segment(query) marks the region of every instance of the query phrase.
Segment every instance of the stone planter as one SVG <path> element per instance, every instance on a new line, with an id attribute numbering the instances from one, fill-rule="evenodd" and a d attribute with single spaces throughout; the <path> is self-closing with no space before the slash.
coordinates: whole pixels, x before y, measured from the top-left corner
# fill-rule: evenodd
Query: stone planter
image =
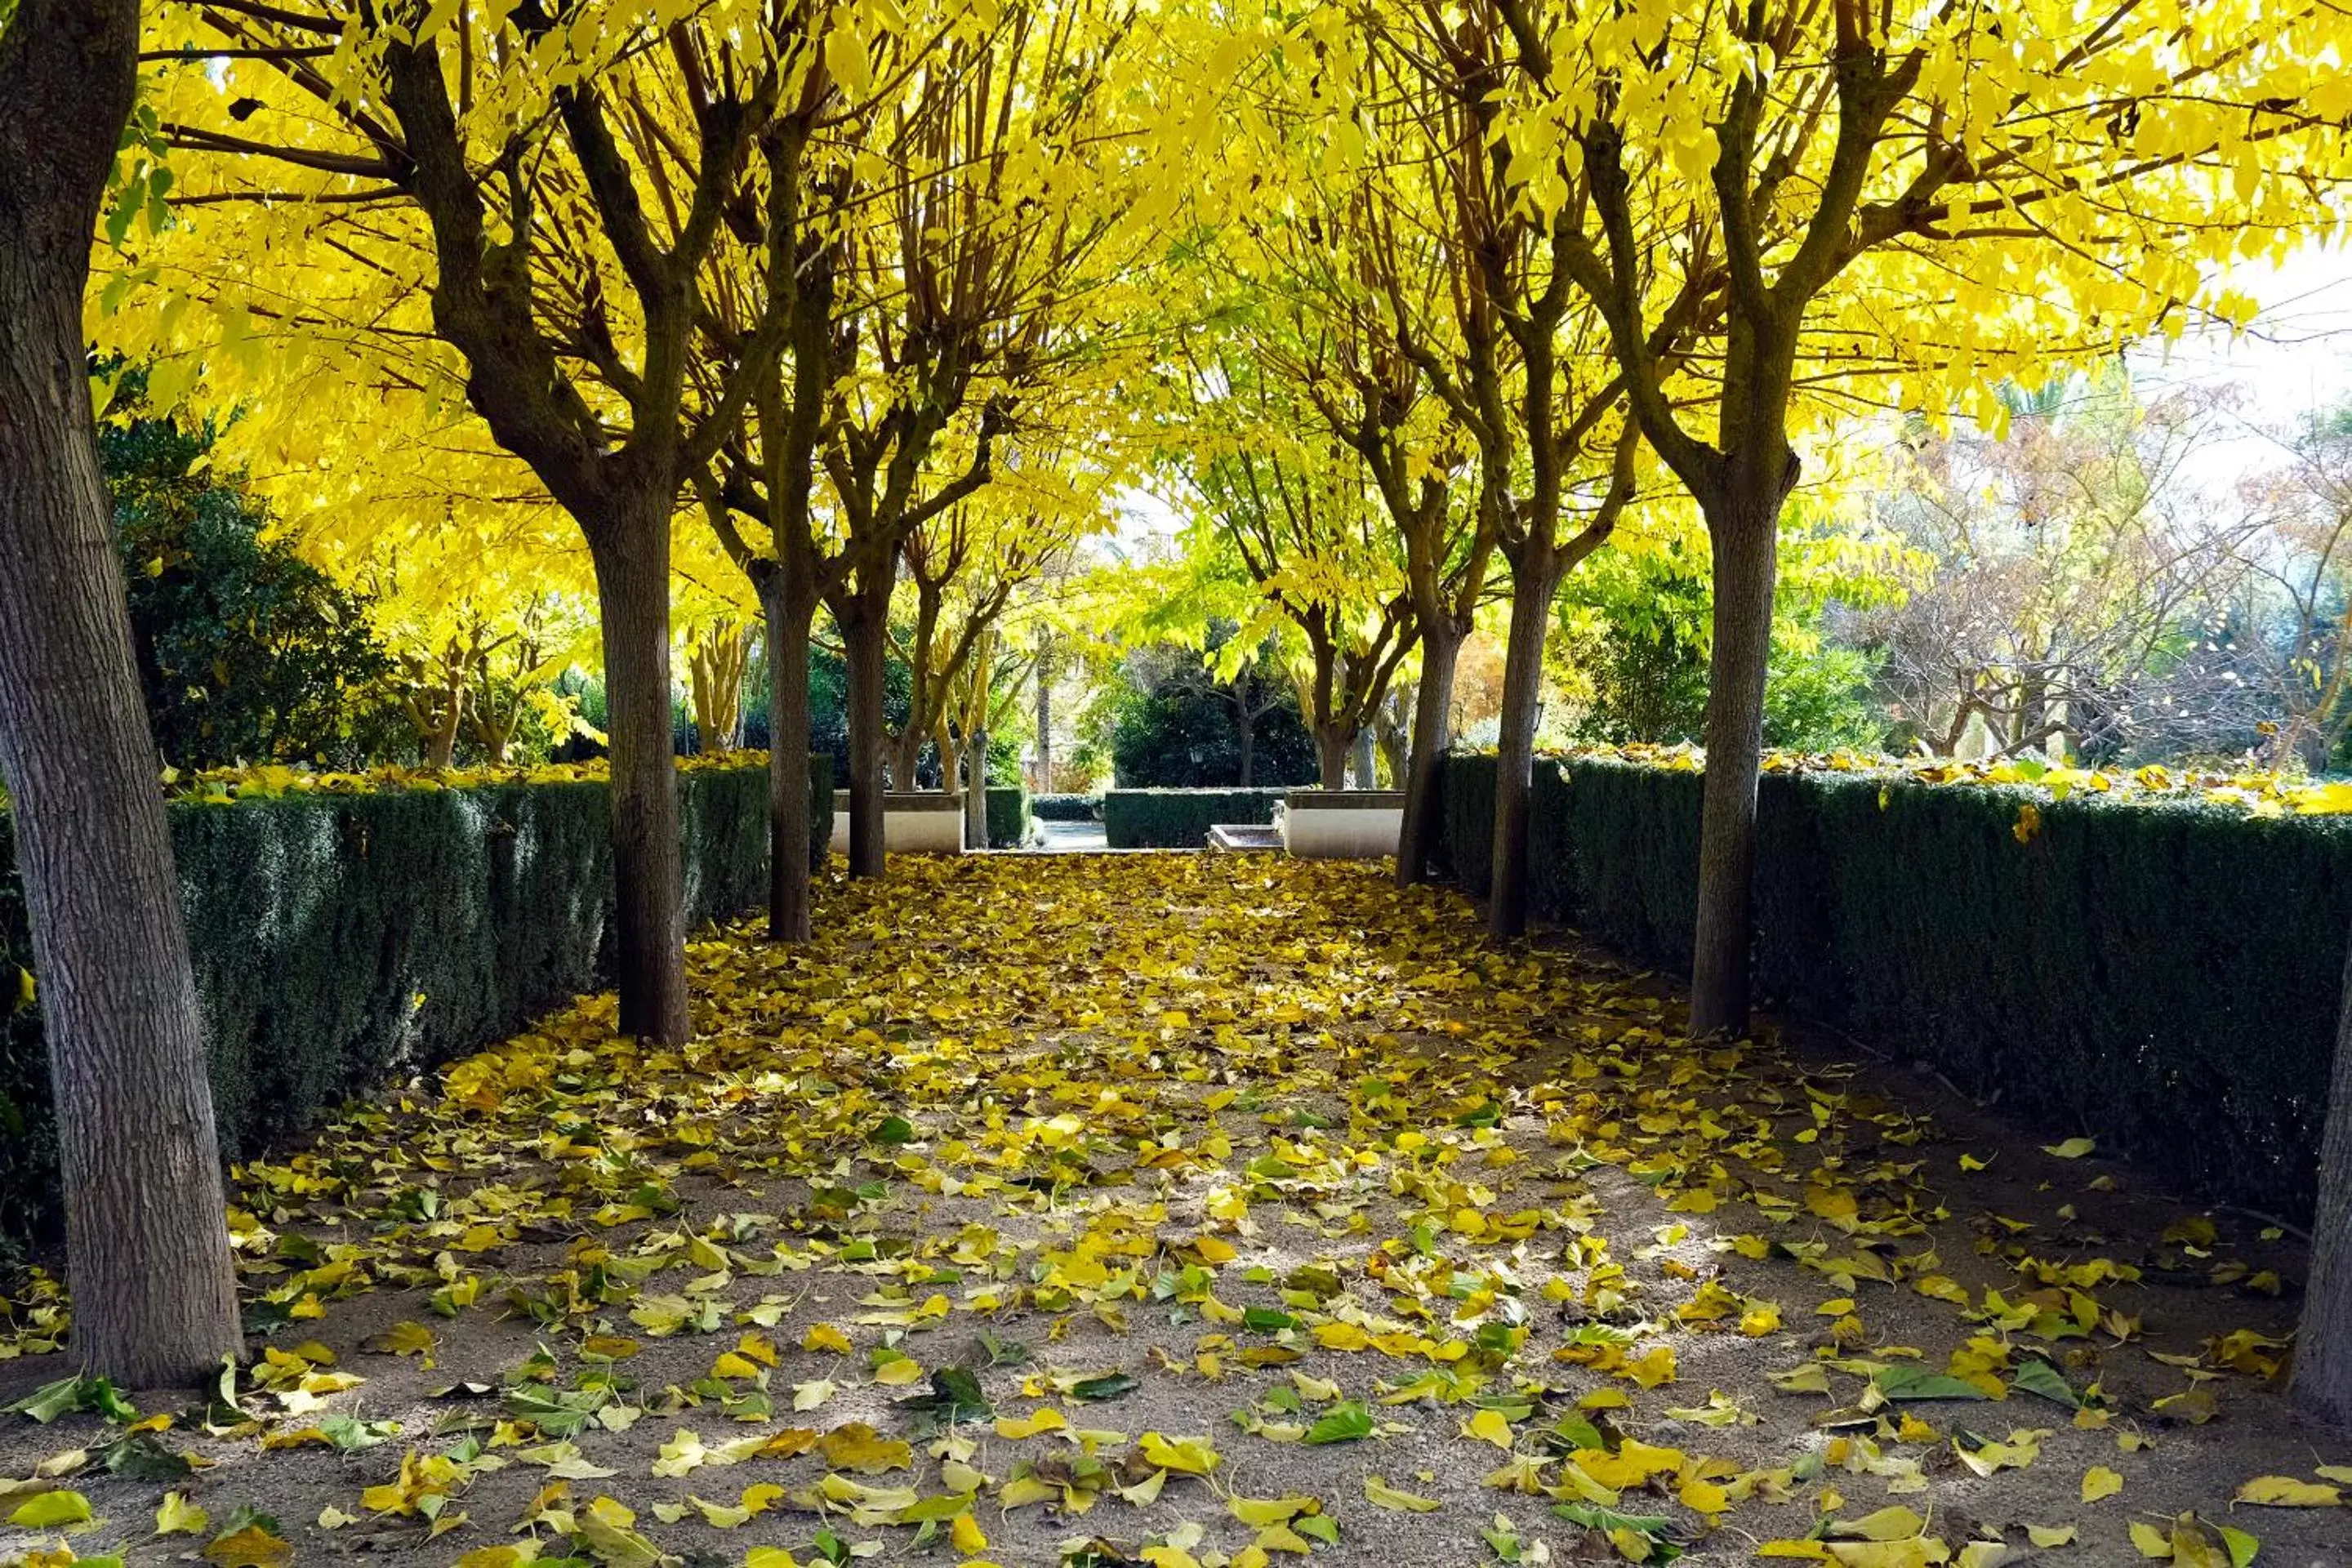
<path id="1" fill-rule="evenodd" d="M 885 794 L 884 830 L 886 853 L 963 853 L 962 791 Z M 849 847 L 850 797 L 848 790 L 835 791 L 831 848 L 834 853 L 846 854 Z"/>
<path id="2" fill-rule="evenodd" d="M 1395 854 L 1401 831 L 1403 803 L 1402 792 L 1303 790 L 1291 792 L 1285 799 L 1281 826 L 1284 847 L 1293 857 L 1318 858 L 1376 858 Z"/>

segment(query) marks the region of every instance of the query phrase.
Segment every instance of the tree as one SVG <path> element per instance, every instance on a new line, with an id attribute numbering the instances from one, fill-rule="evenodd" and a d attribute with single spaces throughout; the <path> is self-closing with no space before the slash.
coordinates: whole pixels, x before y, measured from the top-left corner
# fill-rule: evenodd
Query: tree
<path id="1" fill-rule="evenodd" d="M 1474 259 L 1459 169 L 1480 156 L 1464 138 L 1464 101 L 1411 54 L 1366 47 L 1371 29 L 1354 35 L 1330 26 L 1331 13 L 1308 13 L 1301 39 L 1317 59 L 1312 73 L 1267 69 L 1243 130 L 1262 129 L 1265 153 L 1252 165 L 1287 176 L 1285 202 L 1241 194 L 1222 229 L 1222 258 L 1238 284 L 1219 312 L 1245 340 L 1257 374 L 1280 381 L 1362 459 L 1402 549 L 1404 589 L 1419 668 L 1408 756 L 1397 773 L 1404 791 L 1396 874 L 1403 886 L 1423 880 L 1443 820 L 1436 768 L 1450 742 L 1454 668 L 1486 594 L 1502 521 L 1499 497 L 1467 470 L 1476 442 L 1459 397 L 1438 395 L 1472 383 L 1471 344 L 1497 329 Z"/>
<path id="2" fill-rule="evenodd" d="M 742 710 L 742 688 L 748 668 L 751 638 L 749 626 L 723 617 L 702 630 L 693 641 L 689 654 L 690 694 L 699 751 L 716 753 L 730 750 L 738 743 Z"/>
<path id="3" fill-rule="evenodd" d="M 1563 661 L 1557 684 L 1570 695 L 1568 729 L 1580 738 L 1603 742 L 1696 742 L 1704 733 L 1706 712 L 1710 586 L 1706 542 L 1695 518 L 1663 505 L 1650 509 L 1643 530 L 1573 577 L 1559 606 Z M 1879 656 L 1855 645 L 1858 626 L 1901 599 L 1917 567 L 1917 555 L 1891 542 L 1867 518 L 1853 522 L 1822 511 L 1782 531 L 1776 580 L 1775 621 L 1764 727 L 1766 743 L 1797 750 L 1876 749 L 1887 728 L 1873 700 Z"/>
<path id="4" fill-rule="evenodd" d="M 219 468 L 215 430 L 148 407 L 134 387 L 121 386 L 97 436 L 127 588 L 132 637 L 150 723 L 166 763 L 189 770 L 268 761 L 356 766 L 397 736 L 369 692 L 390 666 L 373 623 L 371 596 L 338 583 L 268 532 L 273 519 L 240 477 Z"/>
<path id="5" fill-rule="evenodd" d="M 398 238 L 427 251 L 431 330 L 464 359 L 466 397 L 490 432 L 580 527 L 597 582 L 609 719 L 621 1027 L 664 1043 L 688 1037 L 676 786 L 670 744 L 669 521 L 684 486 L 732 435 L 757 374 L 782 347 L 792 251 L 780 238 L 773 156 L 793 147 L 778 122 L 822 88 L 813 65 L 819 16 L 795 5 L 745 29 L 708 17 L 676 20 L 616 1 L 591 25 L 532 4 L 489 12 L 404 2 L 384 7 L 321 0 L 312 10 L 231 0 L 199 10 L 221 53 L 277 75 L 266 96 L 190 95 L 210 123 L 175 122 L 164 137 L 215 164 L 214 197 L 263 203 L 284 195 L 245 163 L 326 172 L 344 184 L 310 200 L 392 198 L 408 226 Z M 703 301 L 719 273 L 748 273 L 764 285 L 751 329 L 714 343 Z M 321 62 L 315 40 L 348 37 L 355 45 Z"/>
<path id="6" fill-rule="evenodd" d="M 1576 231 L 1519 192 L 1524 182 L 1496 86 L 1525 47 L 1503 14 L 1475 5 L 1458 19 L 1385 34 L 1389 48 L 1431 87 L 1430 140 L 1449 151 L 1453 223 L 1475 279 L 1464 318 L 1461 376 L 1429 353 L 1420 363 L 1476 443 L 1481 506 L 1494 517 L 1497 542 L 1513 572 L 1498 750 L 1488 931 L 1497 937 L 1517 936 L 1527 924 L 1527 851 L 1537 710 L 1553 601 L 1565 574 L 1607 542 L 1633 494 L 1639 436 L 1621 404 L 1622 383 L 1601 356 L 1601 320 L 1576 293 L 1570 264 Z M 1686 287 L 1670 300 L 1644 349 L 1672 358 L 1705 297 Z M 1581 513 L 1571 531 L 1562 533 L 1563 518 L 1572 505 Z"/>
<path id="7" fill-rule="evenodd" d="M 2268 757 L 2315 770 L 2342 771 L 2347 737 L 2352 737 L 2352 417 L 2339 410 L 2283 437 L 2285 461 L 2249 478 L 2241 488 L 2242 501 L 2259 528 L 2238 549 L 2237 595 L 2197 663 L 2218 665 L 2221 681 L 2200 682 L 2200 693 L 2219 685 L 2240 699 L 2240 730 L 2252 728 Z"/>
<path id="8" fill-rule="evenodd" d="M 1007 711 L 996 694 L 1025 675 L 1031 658 L 1012 648 L 1013 622 L 1037 616 L 1042 584 L 1066 573 L 1082 539 L 1108 526 L 1101 501 L 1118 471 L 1089 461 L 1084 469 L 1070 448 L 1052 443 L 1015 443 L 992 483 L 908 535 L 903 552 L 917 592 L 913 616 L 892 629 L 892 648 L 908 674 L 909 710 L 898 735 L 894 773 L 911 780 L 924 742 L 936 746 L 943 788 L 953 788 L 963 763 L 968 844 L 986 840 L 985 787 L 991 733 L 999 732 Z"/>
<path id="9" fill-rule="evenodd" d="M 1181 644 L 1148 644 L 1127 654 L 1114 679 L 1098 695 L 1099 712 L 1081 721 L 1082 730 L 1104 732 L 1116 779 L 1121 787 L 1262 787 L 1304 784 L 1317 775 L 1314 744 L 1297 710 L 1295 689 L 1261 644 L 1256 656 L 1221 678 L 1200 651 Z M 1230 623 L 1210 632 L 1211 654 L 1232 636 Z"/>
<path id="10" fill-rule="evenodd" d="M 2054 37 L 2043 8 L 2023 1 L 1901 9 L 1861 0 L 1753 0 L 1738 7 L 1680 7 L 1656 0 L 1605 13 L 1545 0 L 1491 0 L 1509 40 L 1509 81 L 1494 86 L 1496 141 L 1510 150 L 1511 191 L 1560 235 L 1560 267 L 1606 320 L 1615 366 L 1643 437 L 1696 500 L 1709 531 L 1715 593 L 1692 1028 L 1737 1032 L 1747 1025 L 1754 817 L 1779 516 L 1801 470 L 1795 443 L 1807 403 L 1827 410 L 1874 370 L 1899 371 L 1903 396 L 1938 410 L 2021 362 L 2109 351 L 2212 292 L 2198 268 L 2332 221 L 2329 184 L 2342 174 L 2343 89 L 2313 67 L 2343 45 L 2347 20 L 2326 4 L 2101 5 Z M 1706 379 L 1660 349 L 1659 332 L 1696 298 L 1710 335 Z M 2242 321 L 2251 304 L 2221 294 L 2212 309 Z M 1711 437 L 1688 423 L 1702 408 L 1714 416 Z"/>
<path id="11" fill-rule="evenodd" d="M 1946 756 L 1979 736 L 1990 752 L 2117 756 L 2155 736 L 2173 708 L 2235 709 L 2225 669 L 2188 658 L 2234 596 L 2262 520 L 2200 495 L 2184 470 L 2213 439 L 2220 410 L 2210 395 L 2184 391 L 2142 404 L 2119 377 L 2098 382 L 2060 378 L 2032 395 L 2014 389 L 2001 394 L 2006 427 L 1923 440 L 1885 510 L 1888 522 L 1927 564 L 1924 581 L 1899 605 L 1867 616 L 1863 636 L 1885 652 L 1885 689 L 1920 745 Z"/>
<path id="12" fill-rule="evenodd" d="M 1204 395 L 1193 414 L 1199 427 L 1226 426 L 1221 435 L 1204 440 L 1185 468 L 1202 508 L 1195 549 L 1228 556 L 1253 590 L 1256 612 L 1223 651 L 1229 674 L 1257 643 L 1268 622 L 1282 620 L 1305 646 L 1306 660 L 1296 679 L 1302 711 L 1316 740 L 1321 788 L 1344 790 L 1348 760 L 1417 637 L 1416 621 L 1393 543 L 1366 490 L 1364 468 L 1357 453 L 1325 431 L 1310 430 L 1264 378 L 1228 361 L 1196 377 Z"/>
<path id="13" fill-rule="evenodd" d="M 194 993 L 152 737 L 142 707 L 128 612 L 100 467 L 81 321 L 93 233 L 119 138 L 133 101 L 139 18 L 137 0 L 21 0 L 0 18 L 0 769 L 12 794 L 19 864 L 38 971 L 60 1137 L 76 1355 L 86 1367 L 135 1386 L 190 1383 L 241 1344 L 203 1029 Z"/>

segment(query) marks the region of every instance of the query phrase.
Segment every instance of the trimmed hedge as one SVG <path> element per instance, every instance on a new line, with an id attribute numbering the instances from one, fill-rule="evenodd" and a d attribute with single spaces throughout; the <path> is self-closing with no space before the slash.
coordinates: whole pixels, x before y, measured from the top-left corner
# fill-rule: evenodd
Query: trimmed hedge
<path id="1" fill-rule="evenodd" d="M 1102 816 L 1109 848 L 1168 847 L 1195 849 L 1203 847 L 1210 826 L 1220 824 L 1270 824 L 1276 809 L 1289 791 L 1286 788 L 1207 788 L 1200 789 L 1111 789 L 1102 796 Z"/>
<path id="2" fill-rule="evenodd" d="M 1030 812 L 1025 786 L 1017 784 L 1009 786 L 990 786 L 986 788 L 985 812 L 989 849 L 1017 848 L 1025 840 Z"/>
<path id="3" fill-rule="evenodd" d="M 612 893 L 608 793 L 603 782 L 584 782 L 366 793 L 302 794 L 224 805 L 174 804 L 168 809 L 196 987 L 207 1020 L 215 1112 L 226 1153 L 251 1155 L 395 1073 L 437 1065 L 511 1035 L 609 973 Z M 55 1233 L 57 1156 L 37 1009 L 18 1005 L 30 951 L 8 820 L 0 813 L 0 1240 L 44 1241 Z M 767 774 L 763 766 L 682 769 L 678 781 L 688 923 L 742 914 L 767 897 Z M 821 868 L 832 825 L 832 760 L 812 758 L 812 848 Z"/>
<path id="4" fill-rule="evenodd" d="M 2284 1214 L 2311 1208 L 2352 907 L 2352 817 L 2252 815 L 2227 805 L 2126 805 L 2081 790 L 2060 801 L 2029 789 L 1900 782 L 1864 773 L 1766 773 L 1759 787 L 1755 896 L 1757 993 L 1937 1066 L 1956 1083 L 2032 1121 L 2145 1159 L 2189 1190 Z M 1688 964 L 1695 916 L 1701 779 L 1696 773 L 1580 757 L 1537 766 L 1529 895 L 1538 916 L 1573 924 L 1636 962 L 1672 971 Z M 1487 886 L 1494 759 L 1459 755 L 1446 760 L 1444 869 L 1469 891 Z M 2021 807 L 2030 803 L 2040 823 L 2021 840 Z"/>
<path id="5" fill-rule="evenodd" d="M 1031 797 L 1029 809 L 1032 816 L 1042 821 L 1092 822 L 1099 819 L 1103 798 L 1097 795 L 1065 794 L 1040 794 Z"/>

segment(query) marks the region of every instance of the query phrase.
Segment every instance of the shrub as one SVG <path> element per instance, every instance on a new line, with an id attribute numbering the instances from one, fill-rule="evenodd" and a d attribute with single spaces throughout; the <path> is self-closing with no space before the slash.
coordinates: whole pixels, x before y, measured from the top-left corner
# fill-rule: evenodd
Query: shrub
<path id="1" fill-rule="evenodd" d="M 1102 796 L 1098 795 L 1076 794 L 1041 794 L 1030 797 L 1029 814 L 1040 821 L 1088 822 L 1099 820 L 1102 807 Z"/>
<path id="2" fill-rule="evenodd" d="M 226 805 L 177 801 L 168 809 L 196 986 L 206 1018 L 215 1110 L 225 1154 L 250 1155 L 389 1076 L 436 1066 L 510 1035 L 607 973 L 612 937 L 609 795 L 602 781 L 253 796 Z M 0 813 L 0 1236 L 43 1240 L 55 1232 L 57 1151 L 37 1008 L 23 1005 L 31 959 L 7 817 Z M 679 783 L 688 921 L 733 917 L 766 898 L 767 791 L 764 763 L 682 769 Z M 832 759 L 812 758 L 812 847 L 821 867 L 832 823 Z"/>
<path id="3" fill-rule="evenodd" d="M 2266 816 L 2188 795 L 2158 803 L 2078 788 L 2062 799 L 2020 786 L 1936 784 L 1860 772 L 1769 772 L 1759 789 L 1754 960 L 1758 994 L 1933 1064 L 1958 1085 L 2053 1131 L 2092 1133 L 2107 1148 L 2149 1159 L 2189 1190 L 2292 1215 L 2310 1209 L 2352 910 L 2352 820 L 2341 816 Z M 1574 924 L 1636 963 L 1672 971 L 1688 964 L 1695 910 L 1701 775 L 1692 770 L 1583 756 L 1538 765 L 1529 864 L 1531 903 L 1541 917 Z M 1439 860 L 1465 889 L 1486 887 L 1493 785 L 1492 757 L 1451 757 L 1444 770 L 1446 837 Z"/>
<path id="4" fill-rule="evenodd" d="M 1171 847 L 1202 848 L 1210 826 L 1221 824 L 1268 824 L 1274 820 L 1274 810 L 1288 792 L 1279 788 L 1225 789 L 1112 789 L 1102 796 L 1102 815 L 1109 848 Z"/>
<path id="5" fill-rule="evenodd" d="M 1025 787 L 1015 784 L 1005 786 L 989 786 L 986 792 L 986 815 L 988 847 L 997 849 L 1018 847 L 1026 837 L 1030 811 Z"/>

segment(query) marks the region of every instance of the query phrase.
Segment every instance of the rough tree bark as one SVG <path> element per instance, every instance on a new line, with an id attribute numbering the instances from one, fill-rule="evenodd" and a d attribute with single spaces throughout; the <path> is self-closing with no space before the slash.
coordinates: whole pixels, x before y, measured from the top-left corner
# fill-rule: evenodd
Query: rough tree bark
<path id="1" fill-rule="evenodd" d="M 1052 688 L 1054 673 L 1050 634 L 1040 630 L 1035 664 L 1035 725 L 1037 740 L 1037 792 L 1049 794 L 1054 790 L 1052 730 Z"/>
<path id="2" fill-rule="evenodd" d="M 61 1147 L 76 1363 L 132 1386 L 185 1384 L 241 1346 L 204 1037 L 190 967 L 154 749 L 140 695 L 125 598 L 97 455 L 81 320 L 91 236 L 119 133 L 132 103 L 139 22 L 138 0 L 22 0 L 0 41 L 0 768 L 13 794 L 20 868 L 38 976 Z"/>
<path id="3" fill-rule="evenodd" d="M 1353 739 L 1342 725 L 1329 723 L 1317 724 L 1315 738 L 1318 751 L 1319 788 L 1328 792 L 1340 792 L 1346 790 L 1348 763 Z"/>
<path id="4" fill-rule="evenodd" d="M 852 878 L 878 878 L 885 875 L 885 753 L 887 739 L 884 700 L 887 674 L 887 616 L 896 577 L 896 549 L 837 598 L 835 616 L 845 642 L 847 682 L 848 775 L 851 819 L 848 870 Z M 894 781 L 899 789 L 912 789 L 911 778 Z"/>
<path id="5" fill-rule="evenodd" d="M 1404 784 L 1405 798 L 1402 820 L 1396 876 L 1400 886 L 1412 886 L 1428 879 L 1430 857 L 1443 831 L 1443 802 L 1438 786 L 1438 773 L 1450 742 L 1450 704 L 1462 637 L 1446 617 L 1424 620 L 1422 628 L 1422 674 L 1417 689 L 1412 742 Z"/>
<path id="6" fill-rule="evenodd" d="M 1488 916 L 1489 931 L 1501 938 L 1519 935 L 1527 925 L 1528 828 L 1531 808 L 1533 748 L 1539 706 L 1543 647 L 1560 573 L 1548 563 L 1525 565 L 1514 574 L 1497 746 L 1493 849 Z"/>
<path id="7" fill-rule="evenodd" d="M 2339 1012 L 2337 1040 L 2319 1174 L 2317 1215 L 2313 1227 L 2310 1271 L 2294 1356 L 2290 1394 L 2295 1404 L 2314 1415 L 2338 1426 L 2352 1426 L 2352 963 L 2347 963 L 2345 1004 Z"/>
<path id="8" fill-rule="evenodd" d="M 769 645 L 771 739 L 769 772 L 771 862 L 768 934 L 778 942 L 805 942 L 813 936 L 810 844 L 811 769 L 809 682 L 810 649 L 816 595 L 813 584 L 790 583 L 790 565 L 765 576 L 761 598 Z"/>
<path id="9" fill-rule="evenodd" d="M 632 501 L 650 516 L 625 516 L 589 533 L 599 598 L 610 732 L 610 785 L 615 884 L 616 981 L 620 1000 L 619 1026 L 624 1033 L 667 1043 L 692 1037 L 682 956 L 685 933 L 682 858 L 671 723 L 672 706 L 668 598 L 670 496 L 651 489 Z"/>
<path id="10" fill-rule="evenodd" d="M 1760 767 L 1763 708 L 1776 578 L 1778 519 L 1795 476 L 1791 456 L 1779 477 L 1736 485 L 1702 507 L 1709 526 L 1713 575 L 1712 639 L 1709 695 L 1703 731 L 1706 752 L 1690 1025 L 1692 1037 L 1747 1030 L 1750 1000 L 1751 892 L 1757 791 Z"/>
<path id="11" fill-rule="evenodd" d="M 965 749 L 965 794 L 963 801 L 964 842 L 966 849 L 984 849 L 989 847 L 986 797 L 988 736 L 983 729 L 971 735 Z M 946 781 L 952 788 L 952 778 Z"/>
<path id="12" fill-rule="evenodd" d="M 1355 788 L 1359 790 L 1377 790 L 1378 783 L 1373 726 L 1369 722 L 1359 730 L 1354 742 L 1351 763 Z"/>

